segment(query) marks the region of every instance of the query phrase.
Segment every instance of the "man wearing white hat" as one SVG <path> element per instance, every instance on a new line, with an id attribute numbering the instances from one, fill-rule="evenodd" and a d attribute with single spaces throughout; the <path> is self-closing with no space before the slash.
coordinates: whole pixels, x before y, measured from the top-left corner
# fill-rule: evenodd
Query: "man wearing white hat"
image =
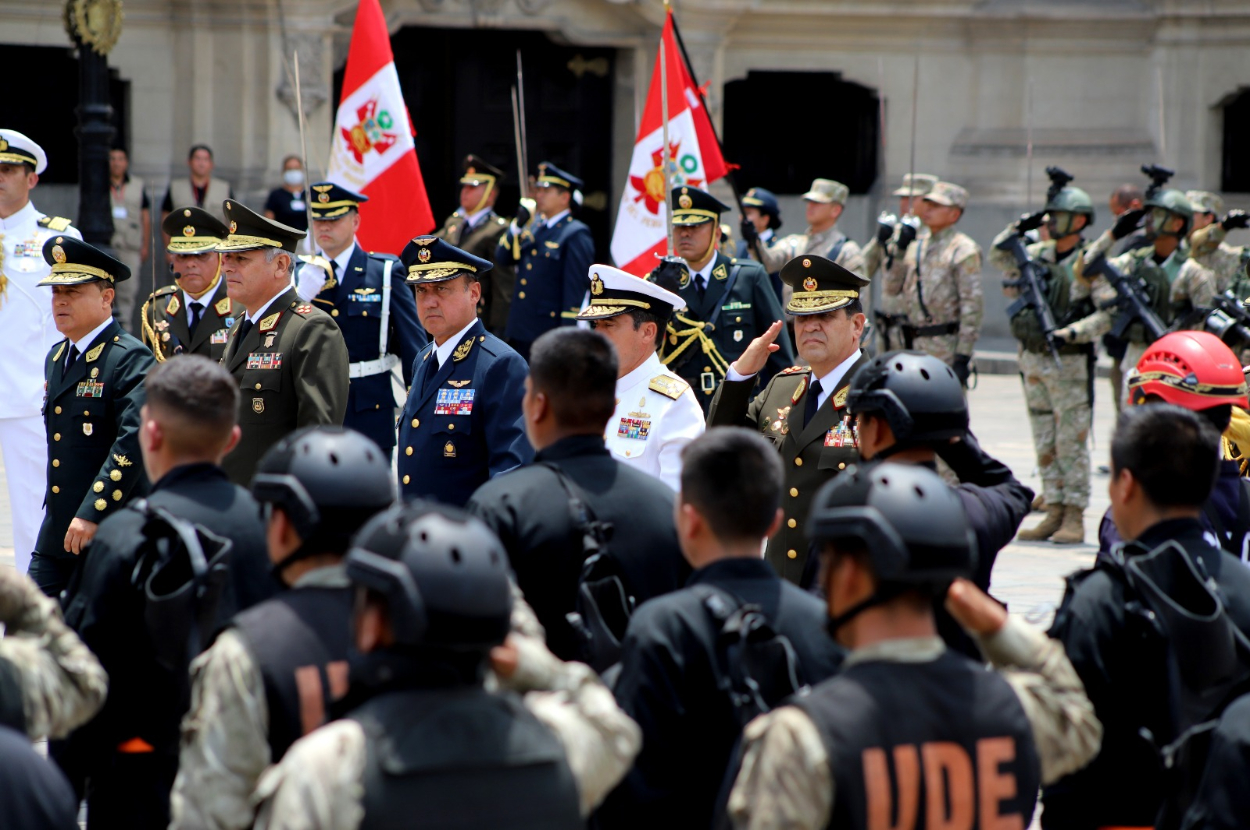
<path id="1" fill-rule="evenodd" d="M 616 392 L 616 408 L 606 430 L 606 445 L 616 458 L 660 479 L 675 491 L 680 487 L 682 449 L 706 429 L 703 411 L 688 383 L 661 363 L 657 353 L 672 313 L 687 306 L 679 295 L 645 279 L 606 265 L 590 266 L 590 302 L 577 316 L 609 339 L 617 351 L 619 365 Z"/>
<path id="2" fill-rule="evenodd" d="M 37 285 L 52 269 L 43 256 L 44 243 L 52 236 L 82 237 L 69 219 L 44 215 L 30 202 L 30 194 L 47 166 L 46 154 L 40 146 L 22 133 L 0 128 L 0 327 L 9 343 L 20 344 L 0 361 L 0 430 L 0 446 L 8 486 L 16 564 L 20 573 L 26 573 L 44 515 L 43 502 L 47 457 L 41 410 L 44 391 L 44 358 L 53 344 L 61 337 L 53 323 L 51 289 Z"/>

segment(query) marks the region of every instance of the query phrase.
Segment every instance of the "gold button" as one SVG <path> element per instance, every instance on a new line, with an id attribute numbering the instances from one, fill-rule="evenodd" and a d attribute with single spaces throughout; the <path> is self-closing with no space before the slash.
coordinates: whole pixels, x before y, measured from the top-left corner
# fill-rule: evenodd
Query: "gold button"
<path id="1" fill-rule="evenodd" d="M 54 409 L 55 414 L 60 414 L 62 413 L 62 409 L 60 406 L 56 406 Z"/>
<path id="2" fill-rule="evenodd" d="M 449 423 L 448 428 L 450 430 L 454 430 L 455 426 L 455 424 L 453 423 Z"/>
<path id="3" fill-rule="evenodd" d="M 420 423 L 419 419 L 414 418 L 411 423 L 412 428 L 418 428 Z"/>
<path id="4" fill-rule="evenodd" d="M 413 447 L 410 446 L 406 448 L 405 453 L 408 457 L 413 455 Z"/>
<path id="5" fill-rule="evenodd" d="M 107 507 L 107 503 L 105 499 L 102 498 L 95 500 L 94 505 L 95 509 L 99 511 L 104 511 Z"/>
<path id="6" fill-rule="evenodd" d="M 60 433 L 55 433 L 53 437 L 54 437 L 54 441 L 58 441 L 62 438 L 61 437 Z"/>
<path id="7" fill-rule="evenodd" d="M 538 254 L 538 250 L 536 248 L 531 250 L 531 256 L 535 256 Z"/>
<path id="8" fill-rule="evenodd" d="M 53 494 L 59 494 L 60 491 L 59 486 L 54 485 L 51 489 Z"/>
<path id="9" fill-rule="evenodd" d="M 530 263 L 526 263 L 526 270 L 532 270 L 532 264 Z"/>
<path id="10" fill-rule="evenodd" d="M 90 415 L 89 411 L 84 410 L 84 416 L 88 416 Z"/>
<path id="11" fill-rule="evenodd" d="M 797 527 L 797 523 L 795 519 L 790 518 L 787 523 L 788 527 L 792 529 Z"/>
<path id="12" fill-rule="evenodd" d="M 790 492 L 791 497 L 796 497 L 798 496 L 798 492 L 797 488 L 792 488 L 791 487 Z"/>
<path id="13" fill-rule="evenodd" d="M 801 467 L 803 463 L 802 458 L 796 457 L 795 460 L 795 466 L 799 466 Z"/>
<path id="14" fill-rule="evenodd" d="M 113 481 L 120 481 L 122 477 L 122 474 L 120 470 L 115 469 L 110 472 L 110 479 Z"/>
<path id="15" fill-rule="evenodd" d="M 742 318 L 740 316 L 735 318 L 735 322 L 741 322 Z"/>
<path id="16" fill-rule="evenodd" d="M 522 292 L 519 292 L 519 298 L 521 299 L 525 299 L 525 295 L 526 296 L 524 291 L 520 291 Z"/>
<path id="17" fill-rule="evenodd" d="M 257 390 L 261 390 L 262 388 L 262 384 L 260 383 L 256 383 L 254 388 Z"/>
<path id="18" fill-rule="evenodd" d="M 367 317 L 368 315 L 368 314 L 367 310 L 362 311 L 362 317 Z"/>
<path id="19" fill-rule="evenodd" d="M 712 370 L 710 366 L 705 366 L 704 370 L 702 371 L 707 372 L 711 372 Z"/>
<path id="20" fill-rule="evenodd" d="M 846 463 L 844 462 L 840 462 L 838 466 L 838 470 L 842 470 L 846 468 Z"/>
<path id="21" fill-rule="evenodd" d="M 797 554 L 795 550 L 787 550 L 787 557 L 791 559 L 797 559 Z"/>
<path id="22" fill-rule="evenodd" d="M 101 481 L 96 481 L 93 486 L 93 491 L 98 493 L 103 491 L 105 484 Z"/>
<path id="23" fill-rule="evenodd" d="M 339 316 L 339 312 L 337 308 L 335 308 L 331 310 L 331 316 L 335 317 Z"/>
<path id="24" fill-rule="evenodd" d="M 119 501 L 122 499 L 123 495 L 122 491 L 118 490 L 114 490 L 112 494 L 113 501 Z"/>
<path id="25" fill-rule="evenodd" d="M 380 409 L 380 404 L 375 404 L 375 410 Z"/>
<path id="26" fill-rule="evenodd" d="M 520 280 L 520 284 L 523 285 L 527 285 L 527 281 L 524 277 Z"/>
<path id="27" fill-rule="evenodd" d="M 60 463 L 58 459 L 53 459 L 52 461 L 52 465 L 54 468 L 60 466 Z"/>
<path id="28" fill-rule="evenodd" d="M 405 475 L 402 480 L 402 483 L 406 485 L 410 483 L 410 477 L 409 475 Z"/>
<path id="29" fill-rule="evenodd" d="M 550 317 L 554 318 L 556 315 L 554 311 L 550 313 Z"/>

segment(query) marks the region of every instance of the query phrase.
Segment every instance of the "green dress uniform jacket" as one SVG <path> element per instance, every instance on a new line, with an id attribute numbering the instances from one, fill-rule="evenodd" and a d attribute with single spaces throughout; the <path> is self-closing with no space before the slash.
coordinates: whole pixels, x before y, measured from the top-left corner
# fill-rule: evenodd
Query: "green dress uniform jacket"
<path id="1" fill-rule="evenodd" d="M 706 413 L 728 365 L 739 357 L 754 338 L 764 333 L 773 322 L 784 319 L 784 313 L 764 267 L 752 260 L 732 258 L 718 252 L 704 295 L 700 297 L 694 279 L 687 273 L 682 276 L 678 292 L 689 307 L 676 313 L 669 325 L 666 341 L 661 351 L 661 360 L 691 385 L 702 408 Z M 765 385 L 777 373 L 796 362 L 788 337 L 777 338 L 780 349 L 771 355 L 759 379 Z M 714 352 L 704 351 L 714 347 Z"/>
<path id="2" fill-rule="evenodd" d="M 46 511 L 35 552 L 48 557 L 73 558 L 64 549 L 64 537 L 74 517 L 99 524 L 137 495 L 146 494 L 148 487 L 139 447 L 140 410 L 145 400 L 143 381 L 154 363 L 151 351 L 114 321 L 91 342 L 66 373 L 63 369 L 70 343 L 64 339 L 51 349 L 45 360 L 46 395 L 43 413 L 48 445 Z"/>
<path id="3" fill-rule="evenodd" d="M 143 305 L 141 313 L 143 342 L 151 348 L 159 363 L 177 354 L 198 354 L 219 362 L 225 352 L 229 331 L 235 321 L 245 315 L 245 308 L 227 297 L 225 280 L 219 277 L 217 286 L 203 298 L 205 308 L 194 335 L 190 334 L 184 293 L 176 284 L 157 289 Z"/>
<path id="4" fill-rule="evenodd" d="M 241 440 L 222 465 L 233 482 L 248 487 L 259 460 L 274 443 L 299 427 L 343 424 L 349 389 L 349 356 L 340 328 L 329 315 L 302 301 L 292 287 L 273 301 L 265 314 L 240 341 L 239 333 L 245 317 L 241 315 L 232 327 L 222 363 L 241 386 L 240 414 Z"/>
<path id="5" fill-rule="evenodd" d="M 712 402 L 708 420 L 709 427 L 732 425 L 755 429 L 774 442 L 783 459 L 785 471 L 784 516 L 782 527 L 768 542 L 766 557 L 778 574 L 796 584 L 802 584 L 809 552 L 805 529 L 811 501 L 818 488 L 860 458 L 856 436 L 846 405 L 847 392 L 854 374 L 870 359 L 864 354 L 843 376 L 836 391 L 820 406 L 806 427 L 801 425 L 811 373 L 809 367 L 792 367 L 776 375 L 755 399 L 750 400 L 756 379 L 723 382 Z M 813 568 L 807 579 L 815 578 Z"/>
<path id="6" fill-rule="evenodd" d="M 502 257 L 495 259 L 498 243 L 508 228 L 509 221 L 490 210 L 472 228 L 465 230 L 466 220 L 460 211 L 454 212 L 434 235 L 475 256 L 494 262 L 495 266 L 491 271 L 478 275 L 482 288 L 478 309 L 478 316 L 492 334 L 502 337 L 506 327 L 514 289 L 515 272 L 513 263 Z"/>

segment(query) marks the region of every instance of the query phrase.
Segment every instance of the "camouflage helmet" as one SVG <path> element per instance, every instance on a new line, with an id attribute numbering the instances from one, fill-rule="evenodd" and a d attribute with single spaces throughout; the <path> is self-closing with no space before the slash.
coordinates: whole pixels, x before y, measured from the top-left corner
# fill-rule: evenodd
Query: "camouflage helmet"
<path id="1" fill-rule="evenodd" d="M 1049 199 L 1045 207 L 1046 212 L 1064 211 L 1088 216 L 1088 224 L 1092 224 L 1095 220 L 1095 211 L 1093 202 L 1087 192 L 1074 186 L 1065 186 Z"/>
<path id="2" fill-rule="evenodd" d="M 1148 210 L 1154 208 L 1165 210 L 1181 217 L 1185 220 L 1184 225 L 1177 233 L 1184 236 L 1192 225 L 1194 207 L 1181 191 L 1174 189 L 1160 189 L 1144 201 L 1144 207 Z"/>

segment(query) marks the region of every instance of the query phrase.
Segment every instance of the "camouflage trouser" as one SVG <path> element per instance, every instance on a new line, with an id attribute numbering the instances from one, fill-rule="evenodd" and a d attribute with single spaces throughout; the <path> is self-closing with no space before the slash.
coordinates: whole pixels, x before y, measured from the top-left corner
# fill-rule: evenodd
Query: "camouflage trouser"
<path id="1" fill-rule="evenodd" d="M 927 337 L 916 337 L 911 347 L 913 350 L 920 351 L 940 359 L 949 365 L 953 365 L 958 343 L 958 334 L 952 334 Z"/>
<path id="2" fill-rule="evenodd" d="M 870 319 L 875 329 L 877 355 L 904 348 L 903 337 L 900 325 L 905 318 L 905 304 L 901 295 L 890 295 L 882 290 L 873 313 Z M 880 319 L 878 312 L 891 318 L 888 322 Z"/>
<path id="3" fill-rule="evenodd" d="M 1136 373 L 1136 366 L 1148 348 L 1148 344 L 1129 342 L 1124 357 L 1121 362 L 1123 377 L 1120 390 L 1120 402 L 1122 406 L 1127 402 L 1129 389 L 1128 384 L 1130 377 Z"/>
<path id="4" fill-rule="evenodd" d="M 1088 439 L 1092 414 L 1088 399 L 1088 366 L 1085 354 L 1061 355 L 1062 367 L 1057 367 L 1051 353 L 1039 354 L 1020 349 L 1019 362 L 1045 500 L 1048 505 L 1088 506 L 1090 490 Z"/>

